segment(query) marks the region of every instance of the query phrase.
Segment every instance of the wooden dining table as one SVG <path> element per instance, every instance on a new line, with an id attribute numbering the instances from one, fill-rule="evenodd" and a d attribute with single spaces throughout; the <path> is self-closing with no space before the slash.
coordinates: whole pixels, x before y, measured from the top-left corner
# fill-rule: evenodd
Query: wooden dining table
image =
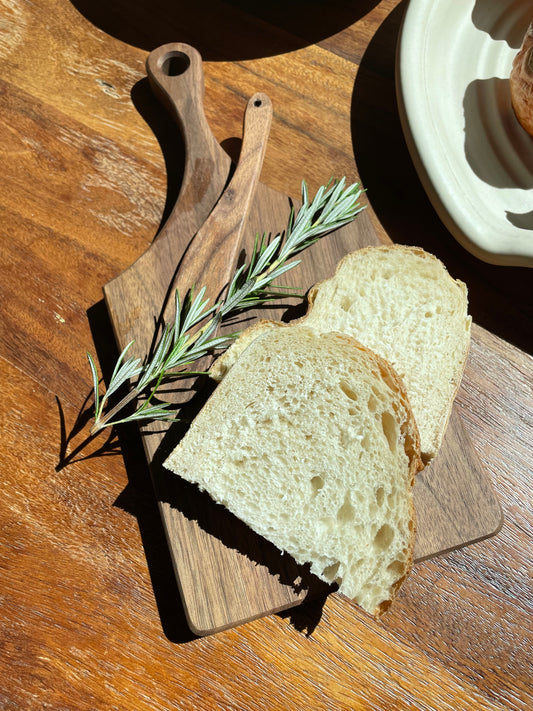
<path id="1" fill-rule="evenodd" d="M 398 0 L 290 0 L 256 3 L 249 0 L 210 0 L 194 3 L 177 0 L 0 0 L 0 136 L 1 324 L 0 569 L 0 710 L 11 711 L 279 710 L 524 709 L 533 708 L 533 618 L 532 611 L 533 273 L 530 268 L 485 263 L 464 249 L 440 220 L 417 174 L 402 131 L 395 85 L 395 53 L 407 2 Z M 146 251 L 165 223 L 178 196 L 183 177 L 184 151 L 178 128 L 149 86 L 145 64 L 149 52 L 168 42 L 184 42 L 200 51 L 205 79 L 204 113 L 216 139 L 233 158 L 239 150 L 245 104 L 255 92 L 264 92 L 273 102 L 273 118 L 260 181 L 271 188 L 298 199 L 303 178 L 312 192 L 333 177 L 362 182 L 366 210 L 357 218 L 382 241 L 419 246 L 439 257 L 453 276 L 467 283 L 473 330 L 470 354 L 455 405 L 503 514 L 502 527 L 481 540 L 416 563 L 390 610 L 378 621 L 337 592 L 206 635 L 195 635 L 188 624 L 137 428 L 119 427 L 91 436 L 92 379 L 86 352 L 93 353 L 105 381 L 109 376 L 118 351 L 101 289 Z"/>

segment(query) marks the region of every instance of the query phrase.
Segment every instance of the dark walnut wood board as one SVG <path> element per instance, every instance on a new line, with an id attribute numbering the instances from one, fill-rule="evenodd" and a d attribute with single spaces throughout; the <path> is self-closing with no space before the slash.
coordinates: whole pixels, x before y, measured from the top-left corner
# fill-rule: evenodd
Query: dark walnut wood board
<path id="1" fill-rule="evenodd" d="M 230 244 L 207 257 L 194 238 L 215 207 L 233 173 L 232 161 L 213 137 L 203 114 L 203 76 L 200 56 L 187 45 L 172 44 L 153 51 L 146 65 L 154 91 L 175 117 L 184 142 L 186 158 L 181 192 L 169 219 L 146 253 L 129 269 L 103 288 L 118 347 L 123 348 L 134 339 L 131 352 L 141 356 L 153 349 L 155 327 L 171 314 L 173 290 L 178 286 L 181 292 L 208 274 L 219 284 L 227 281 L 242 255 L 249 255 L 257 231 L 275 234 L 285 228 L 292 203 L 290 198 L 259 183 L 251 200 L 243 234 L 235 243 L 234 230 L 228 229 Z M 151 423 L 140 430 L 187 619 L 193 633 L 205 635 L 301 604 L 305 599 L 327 593 L 328 587 L 252 531 L 204 493 L 165 470 L 162 463 L 183 434 L 182 424 Z M 501 528 L 502 514 L 489 480 L 464 429 L 458 412 L 454 409 L 441 451 L 435 461 L 418 475 L 414 491 L 417 526 L 415 560 L 420 561 L 492 536 Z M 302 254 L 300 265 L 285 276 L 285 284 L 306 290 L 313 284 L 332 275 L 340 259 L 347 253 L 379 241 L 364 211 L 349 225 L 328 236 Z M 210 385 L 186 380 L 179 391 L 167 394 L 182 405 L 182 413 L 191 418 L 207 397 Z M 260 317 L 289 319 L 303 314 L 293 302 L 280 309 L 260 311 Z M 185 274 L 179 267 L 186 263 Z"/>

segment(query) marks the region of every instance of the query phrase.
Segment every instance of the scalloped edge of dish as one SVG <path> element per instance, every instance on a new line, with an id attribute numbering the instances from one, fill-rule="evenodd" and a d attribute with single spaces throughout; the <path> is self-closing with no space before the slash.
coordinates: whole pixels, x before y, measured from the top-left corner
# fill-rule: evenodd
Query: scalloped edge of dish
<path id="1" fill-rule="evenodd" d="M 481 260 L 490 264 L 501 266 L 533 267 L 533 229 L 531 233 L 531 248 L 519 252 L 511 250 L 504 239 L 495 240 L 490 249 L 483 245 L 483 240 L 476 234 L 461 227 L 459 220 L 447 206 L 446 201 L 446 195 L 442 195 L 428 171 L 426 162 L 421 155 L 416 137 L 413 133 L 405 98 L 405 81 L 403 77 L 402 64 L 403 50 L 407 42 L 412 41 L 412 37 L 406 37 L 405 26 L 412 0 L 404 12 L 397 43 L 395 76 L 396 84 L 396 94 L 400 120 L 404 136 L 412 161 L 426 193 L 438 216 L 453 238 L 470 253 Z"/>

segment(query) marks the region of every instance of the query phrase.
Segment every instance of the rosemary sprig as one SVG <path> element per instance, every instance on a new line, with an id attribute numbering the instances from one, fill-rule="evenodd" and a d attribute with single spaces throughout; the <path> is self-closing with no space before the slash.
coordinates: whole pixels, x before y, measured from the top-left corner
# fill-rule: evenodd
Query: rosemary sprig
<path id="1" fill-rule="evenodd" d="M 362 190 L 358 183 L 347 186 L 345 178 L 321 187 L 310 202 L 305 180 L 302 184 L 302 205 L 296 214 L 292 209 L 286 230 L 269 240 L 266 234 L 257 238 L 248 264 L 243 264 L 237 269 L 228 285 L 225 298 L 210 306 L 205 296 L 206 288 L 202 287 L 196 296 L 192 288 L 182 304 L 178 290 L 175 295 L 175 315 L 173 323 L 165 326 L 152 357 L 141 366 L 141 359 L 126 355 L 133 342 L 129 343 L 119 356 L 105 394 L 100 398 L 98 375 L 94 359 L 88 354 L 93 381 L 95 413 L 91 434 L 120 423 L 142 420 L 172 420 L 176 417 L 170 402 L 153 402 L 161 384 L 180 378 L 203 374 L 203 371 L 189 370 L 189 366 L 216 350 L 226 348 L 239 333 L 220 336 L 214 335 L 221 322 L 234 316 L 245 309 L 285 297 L 292 291 L 272 283 L 283 274 L 299 264 L 299 260 L 287 261 L 317 241 L 326 234 L 351 222 L 364 207 L 358 203 Z M 109 397 L 128 382 L 133 383 L 128 393 L 112 408 L 107 408 Z M 134 400 L 138 399 L 144 397 L 133 412 L 121 417 L 119 413 Z"/>

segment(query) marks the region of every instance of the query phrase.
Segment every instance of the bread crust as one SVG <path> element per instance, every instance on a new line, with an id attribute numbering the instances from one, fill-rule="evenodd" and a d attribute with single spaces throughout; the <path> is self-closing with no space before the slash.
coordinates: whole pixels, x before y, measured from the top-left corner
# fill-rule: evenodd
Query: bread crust
<path id="1" fill-rule="evenodd" d="M 533 137 L 533 21 L 529 26 L 525 34 L 520 50 L 514 58 L 510 75 L 510 88 L 512 107 L 517 118 L 522 127 Z"/>
<path id="2" fill-rule="evenodd" d="M 219 383 L 221 381 L 243 351 L 259 336 L 271 328 L 286 327 L 293 326 L 291 324 L 265 319 L 260 319 L 242 332 L 234 343 L 215 360 L 208 373 L 209 377 Z"/>
<path id="3" fill-rule="evenodd" d="M 404 433 L 406 448 L 410 464 L 409 473 L 411 490 L 414 486 L 416 476 L 425 466 L 420 453 L 420 438 L 414 414 L 410 405 L 404 383 L 390 363 L 377 354 L 373 353 L 382 369 L 382 373 L 394 381 L 408 414 L 412 429 L 412 435 L 406 431 Z M 410 534 L 409 547 L 409 556 L 404 574 L 394 583 L 390 597 L 375 608 L 373 615 L 377 620 L 390 608 L 400 589 L 412 570 L 414 562 L 414 550 L 416 535 L 416 515 L 413 498 L 411 496 L 410 505 L 410 513 L 409 530 Z M 406 430 L 409 425 L 405 424 Z"/>

